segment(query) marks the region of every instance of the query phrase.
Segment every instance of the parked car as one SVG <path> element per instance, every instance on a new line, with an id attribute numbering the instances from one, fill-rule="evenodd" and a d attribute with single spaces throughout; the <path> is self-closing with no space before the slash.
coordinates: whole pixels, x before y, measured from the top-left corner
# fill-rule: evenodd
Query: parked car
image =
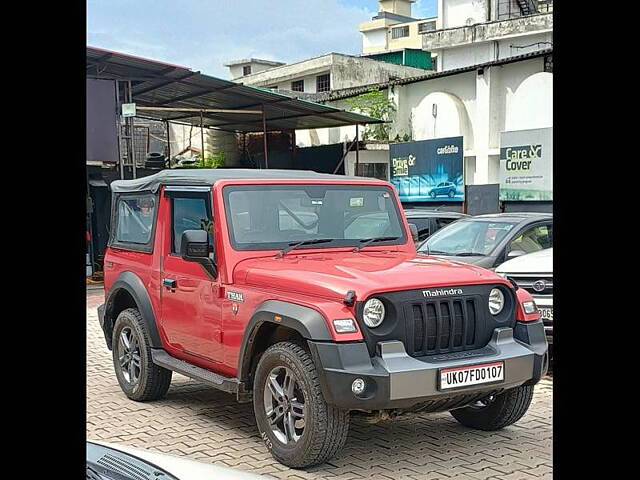
<path id="1" fill-rule="evenodd" d="M 511 278 L 521 287 L 531 293 L 540 312 L 549 345 L 553 345 L 553 248 L 549 248 L 540 251 L 524 255 L 505 262 L 496 268 L 496 274 Z"/>
<path id="2" fill-rule="evenodd" d="M 409 223 L 416 225 L 418 232 L 418 240 L 416 246 L 421 243 L 434 233 L 445 226 L 461 218 L 469 217 L 466 214 L 458 212 L 440 211 L 435 209 L 415 208 L 405 208 L 404 213 Z"/>
<path id="3" fill-rule="evenodd" d="M 419 253 L 444 257 L 460 262 L 472 264 L 489 269 L 494 269 L 507 260 L 529 253 L 552 247 L 553 214 L 524 212 L 526 213 L 505 213 L 480 215 L 461 219 L 443 228 L 431 236 L 417 248 Z"/>
<path id="4" fill-rule="evenodd" d="M 437 186 L 433 188 L 429 191 L 429 195 L 433 198 L 440 196 L 447 196 L 452 199 L 455 196 L 457 188 L 456 184 L 452 182 L 440 182 Z"/>
<path id="5" fill-rule="evenodd" d="M 123 479 L 148 480 L 257 480 L 273 478 L 245 472 L 240 470 L 218 466 L 168 454 L 124 445 L 98 441 L 86 441 L 86 480 L 118 480 Z"/>
<path id="6" fill-rule="evenodd" d="M 97 311 L 121 390 L 133 401 L 159 400 L 168 391 L 173 371 L 232 394 L 241 402 L 252 402 L 258 430 L 267 450 L 284 465 L 297 468 L 323 463 L 342 450 L 347 437 L 352 409 L 383 418 L 415 410 L 426 412 L 448 411 L 463 425 L 482 430 L 498 430 L 519 420 L 529 408 L 534 386 L 546 372 L 548 361 L 544 328 L 530 293 L 486 269 L 418 256 L 395 189 L 387 181 L 286 170 L 174 169 L 133 180 L 117 180 L 111 183 L 113 226 L 105 260 L 105 302 Z"/>

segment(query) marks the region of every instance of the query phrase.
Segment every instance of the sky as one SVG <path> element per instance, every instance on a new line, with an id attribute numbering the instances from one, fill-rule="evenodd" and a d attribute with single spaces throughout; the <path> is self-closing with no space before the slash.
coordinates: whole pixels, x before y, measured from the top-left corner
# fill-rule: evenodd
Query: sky
<path id="1" fill-rule="evenodd" d="M 223 64 L 229 61 L 253 57 L 290 63 L 332 52 L 351 54 L 361 54 L 362 37 L 357 27 L 377 13 L 378 0 L 111 0 L 87 0 L 87 45 L 108 49 L 188 67 L 205 74 L 229 79 L 228 69 Z M 436 16 L 437 0 L 418 0 L 413 6 L 413 18 Z"/>

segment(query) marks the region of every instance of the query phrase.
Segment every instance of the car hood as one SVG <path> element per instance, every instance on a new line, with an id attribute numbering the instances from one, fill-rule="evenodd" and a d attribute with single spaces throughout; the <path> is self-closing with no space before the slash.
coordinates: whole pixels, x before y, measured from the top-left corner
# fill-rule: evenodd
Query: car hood
<path id="1" fill-rule="evenodd" d="M 520 256 L 507 261 L 500 265 L 495 272 L 506 273 L 553 273 L 553 248 L 549 248 Z"/>
<path id="2" fill-rule="evenodd" d="M 289 254 L 282 258 L 267 257 L 248 259 L 239 263 L 234 271 L 234 283 L 270 288 L 275 286 L 279 289 L 309 295 L 314 295 L 338 299 L 342 299 L 349 290 L 354 290 L 358 298 L 363 299 L 376 292 L 486 283 L 505 283 L 504 279 L 485 269 L 447 259 L 399 252 L 372 251 L 355 253 L 349 252 L 323 252 L 304 254 Z"/>
<path id="3" fill-rule="evenodd" d="M 173 475 L 181 480 L 250 480 L 271 479 L 271 477 L 244 472 L 244 471 L 205 463 L 185 458 L 150 450 L 136 448 L 125 445 L 92 440 L 91 442 L 100 445 L 112 448 L 133 456 L 150 463 L 160 468 Z"/>

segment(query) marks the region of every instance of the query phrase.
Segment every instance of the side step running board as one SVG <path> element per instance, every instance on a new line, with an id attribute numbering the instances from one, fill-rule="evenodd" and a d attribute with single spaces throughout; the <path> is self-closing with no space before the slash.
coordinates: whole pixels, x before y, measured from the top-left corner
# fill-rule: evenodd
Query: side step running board
<path id="1" fill-rule="evenodd" d="M 200 367 L 193 365 L 170 355 L 165 351 L 161 349 L 151 349 L 153 363 L 167 369 L 171 370 L 208 385 L 230 393 L 237 393 L 239 381 L 235 378 L 225 377 Z"/>

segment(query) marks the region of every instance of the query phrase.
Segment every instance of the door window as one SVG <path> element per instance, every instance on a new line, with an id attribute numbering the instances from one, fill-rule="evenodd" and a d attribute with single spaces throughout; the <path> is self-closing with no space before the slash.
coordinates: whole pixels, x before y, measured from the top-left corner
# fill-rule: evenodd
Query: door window
<path id="1" fill-rule="evenodd" d="M 179 255 L 181 238 L 184 231 L 189 230 L 206 230 L 209 234 L 209 242 L 213 246 L 213 240 L 211 216 L 211 211 L 207 200 L 204 196 L 200 197 L 179 197 L 172 198 L 172 240 L 171 253 Z"/>
<path id="2" fill-rule="evenodd" d="M 543 225 L 538 225 L 528 228 L 511 241 L 507 253 L 514 251 L 522 251 L 525 253 L 532 253 L 544 249 L 552 247 L 552 225 L 548 224 Z"/>

